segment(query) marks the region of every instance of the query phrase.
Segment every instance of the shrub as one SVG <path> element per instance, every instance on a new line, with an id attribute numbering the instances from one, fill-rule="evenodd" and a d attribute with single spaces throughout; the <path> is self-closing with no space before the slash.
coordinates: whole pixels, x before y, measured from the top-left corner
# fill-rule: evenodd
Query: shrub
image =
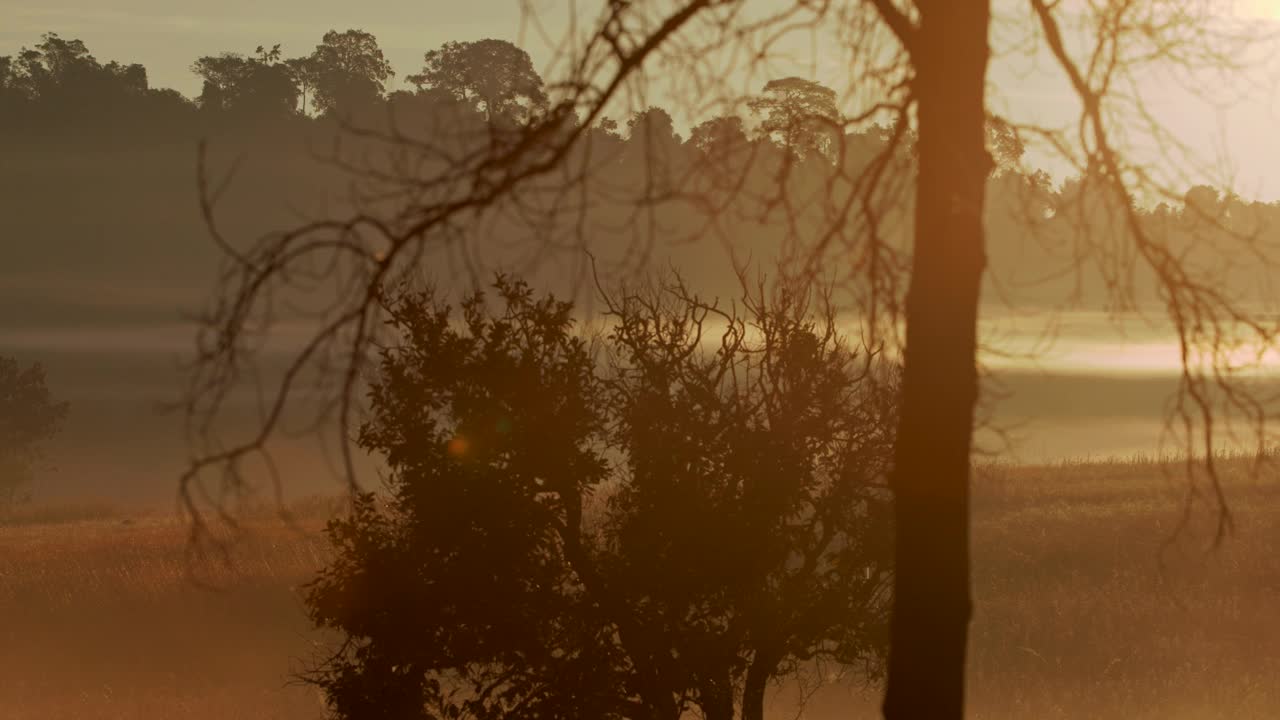
<path id="1" fill-rule="evenodd" d="M 499 276 L 495 312 L 475 293 L 455 312 L 430 293 L 406 295 L 391 308 L 399 341 L 382 351 L 380 374 L 370 393 L 372 416 L 359 433 L 360 446 L 386 459 L 386 492 L 361 494 L 351 515 L 328 525 L 336 558 L 307 589 L 313 622 L 340 632 L 346 641 L 312 676 L 339 717 L 498 718 L 674 718 L 694 707 L 710 718 L 761 718 L 766 683 L 822 657 L 875 674 L 883 658 L 889 545 L 884 476 L 893 438 L 893 378 L 876 370 L 875 357 L 851 351 L 836 331 L 832 313 L 811 313 L 812 295 L 783 289 L 726 309 L 693 297 L 678 281 L 609 299 L 609 330 L 593 344 L 575 331 L 571 304 L 535 296 L 526 283 Z"/>

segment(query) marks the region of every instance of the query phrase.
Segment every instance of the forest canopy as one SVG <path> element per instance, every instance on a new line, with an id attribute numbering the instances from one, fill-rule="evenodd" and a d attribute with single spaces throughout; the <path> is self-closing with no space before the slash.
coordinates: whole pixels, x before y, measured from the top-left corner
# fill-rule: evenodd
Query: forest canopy
<path id="1" fill-rule="evenodd" d="M 128 242 L 177 277 L 193 277 L 207 266 L 200 249 L 162 239 L 147 197 L 162 198 L 194 186 L 189 167 L 198 143 L 208 144 L 206 188 L 268 194 L 252 188 L 292 187 L 291 203 L 313 204 L 318 196 L 358 204 L 377 214 L 379 200 L 418 191 L 411 176 L 441 169 L 441 159 L 489 148 L 499 127 L 519 128 L 550 112 L 548 88 L 523 50 L 504 40 L 452 42 L 424 53 L 419 71 L 396 74 L 372 33 L 352 29 L 326 32 L 311 52 L 290 58 L 278 44 L 196 58 L 190 68 L 204 85 L 195 99 L 149 85 L 147 69 L 137 63 L 99 60 L 83 42 L 50 32 L 12 56 L 0 57 L 0 142 L 12 148 L 13 232 L 41 235 L 61 232 L 44 207 L 72 178 L 52 172 L 45 153 L 20 151 L 34 141 L 77 147 L 85 169 L 100 161 L 113 176 L 114 196 L 78 193 L 79 215 L 121 221 L 110 251 L 96 243 L 79 254 L 109 262 L 129 256 Z M 702 290 L 731 294 L 735 280 L 722 258 L 728 250 L 736 263 L 787 264 L 796 273 L 813 271 L 801 261 L 819 244 L 836 253 L 847 245 L 857 266 L 856 238 L 865 231 L 863 210 L 841 206 L 836 195 L 896 142 L 883 185 L 894 190 L 872 196 L 889 267 L 907 263 L 910 188 L 903 187 L 914 151 L 912 130 L 895 142 L 893 127 L 842 117 L 836 92 L 811 79 L 786 77 L 769 80 L 734 113 L 698 119 L 684 130 L 663 107 L 637 108 L 628 118 L 599 117 L 561 163 L 564 171 L 540 184 L 539 197 L 487 213 L 487 219 L 460 228 L 436 259 L 479 284 L 492 268 L 552 271 L 543 260 L 567 246 L 592 248 L 604 266 L 622 276 L 651 261 L 675 261 Z M 991 264 L 985 303 L 1117 310 L 1105 289 L 1123 205 L 1076 178 L 1053 178 L 1030 165 L 1017 128 L 993 116 L 987 142 L 998 167 L 986 213 Z M 1280 207 L 1201 186 L 1187 189 L 1185 201 L 1141 208 L 1143 222 L 1172 237 L 1171 245 L 1208 256 L 1224 233 L 1273 235 L 1280 224 Z M 206 208 L 213 219 L 235 227 L 267 227 L 276 210 L 226 201 Z M 1154 301 L 1154 280 L 1138 267 L 1131 302 L 1135 308 Z M 1225 269 L 1242 287 L 1260 282 L 1258 267 L 1241 261 Z M 589 167 L 593 177 L 589 197 L 565 198 L 563 189 Z M 395 135 L 439 144 L 417 154 L 376 139 Z M 552 284 L 583 287 L 582 262 L 573 261 Z M 151 149 L 123 168 L 110 153 L 126 148 Z M 204 234 L 193 216 L 183 234 L 175 217 L 164 237 Z M 850 217 L 841 237 L 818 233 L 843 212 Z M 583 119 L 571 114 L 556 121 L 560 133 L 576 132 Z M 1093 229 L 1091 247 L 1080 248 L 1081 220 Z M 34 251 L 21 249 L 11 260 L 16 271 Z M 251 170 L 258 157 L 274 166 L 266 175 Z M 70 234 L 62 243 L 80 246 L 89 240 Z M 191 201 L 176 197 L 161 204 L 181 206 Z M 1090 262 L 1105 272 L 1084 272 Z M 397 76 L 407 89 L 392 89 Z"/>

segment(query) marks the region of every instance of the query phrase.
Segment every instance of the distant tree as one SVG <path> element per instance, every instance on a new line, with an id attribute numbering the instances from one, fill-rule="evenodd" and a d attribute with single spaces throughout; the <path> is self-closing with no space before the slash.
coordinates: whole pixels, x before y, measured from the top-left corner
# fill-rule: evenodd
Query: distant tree
<path id="1" fill-rule="evenodd" d="M 839 124 L 840 116 L 836 107 L 834 91 L 820 83 L 797 77 L 770 80 L 764 87 L 762 95 L 749 101 L 748 106 L 761 120 L 760 133 L 771 138 L 800 158 L 816 154 L 831 156 L 842 134 Z"/>
<path id="2" fill-rule="evenodd" d="M 19 79 L 16 73 L 12 56 L 0 56 L 0 122 L 4 121 L 17 105 L 27 99 L 24 90 L 19 83 Z"/>
<path id="3" fill-rule="evenodd" d="M 0 512 L 24 499 L 33 468 L 43 455 L 43 444 L 59 433 L 68 411 L 68 403 L 54 401 L 47 387 L 43 367 L 37 363 L 23 370 L 15 359 L 0 356 Z"/>
<path id="4" fill-rule="evenodd" d="M 309 116 L 311 110 L 314 106 L 314 99 L 309 107 L 308 98 L 313 98 L 317 81 L 316 72 L 311 55 L 286 59 L 284 63 L 293 79 L 298 92 L 300 105 L 299 110 L 303 116 Z"/>
<path id="5" fill-rule="evenodd" d="M 1219 190 L 1207 185 L 1195 185 L 1184 194 L 1184 208 L 1187 213 L 1204 218 L 1211 218 L 1216 216 L 1222 203 L 1223 197 Z"/>
<path id="6" fill-rule="evenodd" d="M 440 89 L 483 110 L 491 121 L 502 118 L 522 124 L 546 110 L 548 102 L 541 77 L 537 73 L 527 52 L 505 40 L 485 39 L 472 42 L 450 42 L 425 54 L 423 71 L 405 78 L 421 90 Z"/>
<path id="7" fill-rule="evenodd" d="M 330 114 L 349 109 L 369 106 L 382 98 L 387 80 L 394 76 L 391 64 L 385 57 L 374 36 L 362 30 L 349 29 L 342 32 L 331 30 L 325 33 L 321 42 L 303 64 L 304 76 L 298 79 L 307 81 L 314 90 L 314 108 L 322 113 Z"/>
<path id="8" fill-rule="evenodd" d="M 670 191 L 678 181 L 675 170 L 683 155 L 682 141 L 675 128 L 673 119 L 665 109 L 652 106 L 632 115 L 628 122 L 628 134 L 622 157 L 626 166 L 623 173 L 632 182 L 644 186 L 647 192 L 665 193 Z"/>
<path id="9" fill-rule="evenodd" d="M 654 106 L 650 107 L 636 113 L 628 120 L 629 140 L 664 147 L 673 147 L 680 145 L 681 139 L 675 129 L 673 119 L 665 109 Z"/>
<path id="10" fill-rule="evenodd" d="M 269 49 L 259 46 L 254 58 L 235 53 L 223 53 L 219 55 L 200 57 L 190 69 L 204 81 L 198 103 L 203 109 L 259 114 L 288 114 L 296 111 L 299 93 L 289 65 L 281 61 L 279 44 Z"/>
<path id="11" fill-rule="evenodd" d="M 746 132 L 742 118 L 736 115 L 725 115 L 706 120 L 692 128 L 687 144 L 693 151 L 691 159 L 703 176 L 722 186 L 733 188 L 742 177 L 742 164 L 750 160 L 749 151 L 754 147 Z"/>
<path id="12" fill-rule="evenodd" d="M 721 157 L 732 154 L 735 150 L 746 146 L 749 141 L 744 127 L 742 118 L 736 115 L 728 115 L 713 118 L 700 123 L 691 130 L 689 144 L 709 157 Z"/>
<path id="13" fill-rule="evenodd" d="M 84 43 L 78 39 L 64 40 L 55 33 L 47 33 L 42 36 L 42 41 L 33 48 L 23 48 L 19 53 L 16 65 L 20 80 L 31 98 L 50 98 L 75 92 L 92 84 L 102 72 L 102 67 L 90 53 Z"/>
<path id="14" fill-rule="evenodd" d="M 46 33 L 34 48 L 22 48 L 16 57 L 0 57 L 0 106 L 15 110 L 18 103 L 28 103 L 41 123 L 53 120 L 71 122 L 91 116 L 100 122 L 102 118 L 125 111 L 150 95 L 145 67 L 138 64 L 100 63 L 79 39 L 66 40 L 55 33 Z"/>
<path id="15" fill-rule="evenodd" d="M 468 298 L 457 315 L 429 294 L 408 295 L 391 306 L 399 341 L 383 350 L 380 377 L 371 387 L 372 416 L 359 433 L 359 444 L 388 461 L 387 495 L 360 493 L 352 515 L 329 524 L 336 557 L 307 591 L 312 620 L 345 635 L 344 648 L 314 675 L 338 717 L 458 718 L 678 718 L 695 709 L 711 720 L 761 719 L 766 683 L 819 657 L 876 669 L 884 648 L 889 533 L 883 480 L 892 440 L 894 395 L 836 335 L 831 315 L 812 314 L 804 297 L 786 293 L 750 302 L 741 314 L 701 302 L 676 284 L 607 301 L 616 320 L 600 362 L 573 326 L 571 304 L 536 297 L 525 283 L 498 278 L 496 312 L 479 293 Z M 716 350 L 702 344 L 712 318 L 719 321 Z"/>
<path id="16" fill-rule="evenodd" d="M 601 118 L 596 127 L 603 132 L 618 137 L 620 137 L 617 120 L 607 116 Z"/>

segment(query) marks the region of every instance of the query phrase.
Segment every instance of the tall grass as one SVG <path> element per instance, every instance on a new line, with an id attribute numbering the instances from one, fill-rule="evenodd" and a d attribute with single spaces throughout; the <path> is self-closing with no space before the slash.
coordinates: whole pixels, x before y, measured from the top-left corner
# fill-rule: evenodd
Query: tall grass
<path id="1" fill-rule="evenodd" d="M 326 548 L 314 519 L 299 529 L 268 521 L 250 522 L 227 562 L 195 563 L 185 551 L 188 526 L 178 518 L 147 516 L 125 522 L 118 518 L 0 527 L 0 718 L 319 718 L 320 701 L 310 689 L 287 684 L 317 639 L 307 626 L 296 591 L 324 560 Z"/>
<path id="2" fill-rule="evenodd" d="M 1272 468 L 1252 477 L 1249 458 L 1224 459 L 1222 468 L 1238 530 L 1214 550 L 1210 515 L 1199 513 L 1176 534 L 1186 486 L 1169 460 L 1128 458 L 1024 467 L 985 463 L 976 469 L 974 487 L 974 588 L 976 603 L 970 655 L 969 704 L 974 718 L 1280 718 L 1280 485 Z M 319 527 L 341 504 L 319 499 L 293 509 L 294 526 L 277 521 L 271 508 L 246 509 L 246 531 L 227 565 L 194 566 L 184 551 L 187 527 L 180 519 L 116 509 L 88 519 L 63 511 L 30 509 L 28 520 L 0 528 L 0 718 L 319 718 L 324 710 L 314 691 L 289 681 L 325 644 L 306 623 L 297 589 L 327 558 Z M 810 696 L 801 716 L 815 720 L 875 716 L 876 691 L 840 684 L 814 688 L 778 687 L 770 707 L 775 718 L 796 718 L 801 694 Z M 192 575 L 211 582 L 213 590 L 194 585 Z"/>

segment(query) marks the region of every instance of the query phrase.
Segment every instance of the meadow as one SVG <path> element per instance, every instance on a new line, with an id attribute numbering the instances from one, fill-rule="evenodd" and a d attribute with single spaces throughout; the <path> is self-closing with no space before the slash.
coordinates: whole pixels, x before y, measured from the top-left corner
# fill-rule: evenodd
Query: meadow
<path id="1" fill-rule="evenodd" d="M 973 534 L 975 611 L 970 654 L 970 717 L 978 718 L 1271 718 L 1280 714 L 1280 484 L 1274 469 L 1250 477 L 1242 459 L 1223 465 L 1236 531 L 1214 549 L 1211 516 L 1197 510 L 1186 528 L 1175 534 L 1186 484 L 1157 462 L 1135 459 L 1029 466 L 983 464 L 975 477 Z M 30 507 L 0 526 L 0 717 L 17 720 L 55 718 L 322 718 L 321 697 L 295 679 L 326 644 L 308 625 L 297 590 L 324 560 L 327 549 L 319 531 L 333 503 L 315 502 L 301 508 L 292 527 L 261 511 L 250 513 L 229 565 L 200 564 L 185 553 L 188 526 L 176 516 L 122 507 Z M 825 719 L 875 716 L 877 690 L 851 682 L 834 681 L 821 687 L 778 687 L 771 704 L 773 717 Z"/>

